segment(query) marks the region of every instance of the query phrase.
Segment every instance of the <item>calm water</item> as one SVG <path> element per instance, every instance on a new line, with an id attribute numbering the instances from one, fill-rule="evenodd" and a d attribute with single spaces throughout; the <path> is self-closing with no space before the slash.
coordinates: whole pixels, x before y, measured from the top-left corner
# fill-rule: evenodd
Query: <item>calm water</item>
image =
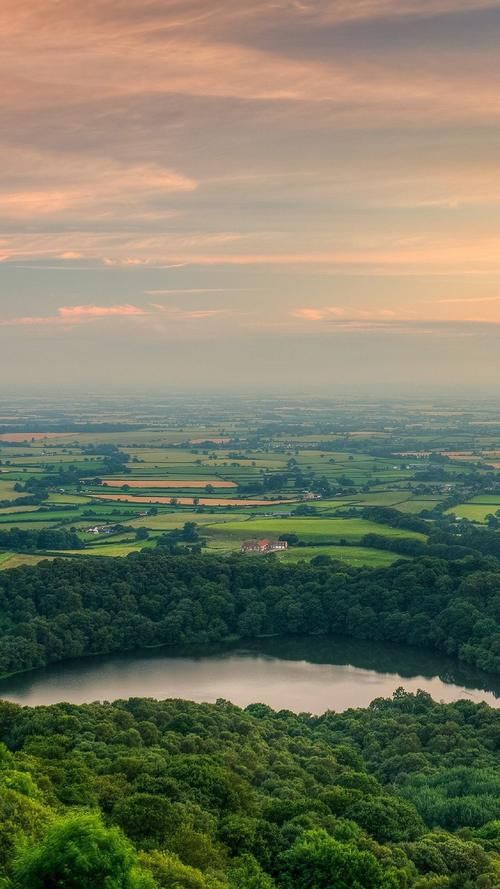
<path id="1" fill-rule="evenodd" d="M 436 699 L 448 702 L 463 698 L 476 702 L 485 701 L 493 707 L 500 707 L 500 679 L 459 665 L 453 660 L 401 647 L 362 642 L 319 638 L 282 640 L 259 640 L 244 647 L 229 647 L 158 649 L 126 655 L 82 659 L 0 681 L 0 697 L 30 706 L 66 701 L 78 703 L 133 697 L 176 698 L 210 702 L 223 698 L 242 706 L 255 702 L 264 702 L 276 709 L 321 713 L 328 709 L 341 711 L 351 707 L 365 707 L 378 696 L 390 696 L 396 688 L 403 686 L 411 692 L 422 688 Z"/>

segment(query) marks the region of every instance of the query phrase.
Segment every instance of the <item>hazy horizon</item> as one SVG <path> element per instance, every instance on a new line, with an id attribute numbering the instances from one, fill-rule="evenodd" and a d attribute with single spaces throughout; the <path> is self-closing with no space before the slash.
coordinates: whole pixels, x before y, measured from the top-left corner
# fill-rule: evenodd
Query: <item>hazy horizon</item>
<path id="1" fill-rule="evenodd" d="M 474 391 L 500 383 L 500 170 L 498 158 L 500 115 L 500 0 L 247 0 L 239 5 L 226 0 L 89 0 L 3 2 L 0 14 L 4 45 L 0 66 L 5 92 L 0 150 L 0 384 L 8 389 L 51 388 L 157 391 L 162 389 L 260 391 L 379 389 Z"/>

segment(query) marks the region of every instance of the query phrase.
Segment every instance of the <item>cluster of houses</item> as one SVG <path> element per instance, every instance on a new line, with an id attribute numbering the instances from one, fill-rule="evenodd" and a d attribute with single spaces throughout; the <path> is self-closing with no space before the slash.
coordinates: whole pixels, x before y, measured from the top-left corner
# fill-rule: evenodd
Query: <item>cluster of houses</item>
<path id="1" fill-rule="evenodd" d="M 288 549 L 288 541 L 278 540 L 260 539 L 262 540 L 252 540 L 244 542 L 241 547 L 241 553 L 271 553 Z"/>
<path id="2" fill-rule="evenodd" d="M 85 529 L 86 533 L 98 535 L 99 534 L 111 534 L 115 533 L 116 529 L 115 525 L 111 526 L 95 526 Z"/>

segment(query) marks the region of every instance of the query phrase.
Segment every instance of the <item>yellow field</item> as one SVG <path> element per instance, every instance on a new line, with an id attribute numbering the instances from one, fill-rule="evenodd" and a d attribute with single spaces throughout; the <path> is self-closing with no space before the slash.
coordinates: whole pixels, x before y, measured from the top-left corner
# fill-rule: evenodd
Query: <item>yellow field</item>
<path id="1" fill-rule="evenodd" d="M 226 506 L 246 508 L 253 506 L 263 506 L 284 505 L 288 503 L 295 502 L 290 500 L 241 500 L 233 498 L 197 498 L 199 505 L 208 506 Z M 152 496 L 129 496 L 125 493 L 115 494 L 94 495 L 94 499 L 134 503 L 167 504 L 171 503 L 172 497 Z M 194 505 L 194 498 L 186 497 L 175 497 L 176 502 L 181 505 Z"/>
<path id="2" fill-rule="evenodd" d="M 14 500 L 19 498 L 23 496 L 23 492 L 16 492 L 14 489 L 15 482 L 11 481 L 2 480 L 0 475 L 0 500 Z"/>
<path id="3" fill-rule="evenodd" d="M 21 513 L 35 512 L 40 508 L 37 506 L 19 506 L 21 507 L 10 506 L 12 507 L 0 508 L 0 515 L 17 515 Z"/>
<path id="4" fill-rule="evenodd" d="M 10 569 L 26 565 L 35 565 L 45 560 L 51 560 L 55 557 L 46 555 L 34 555 L 22 553 L 2 553 L 0 559 L 0 570 Z"/>

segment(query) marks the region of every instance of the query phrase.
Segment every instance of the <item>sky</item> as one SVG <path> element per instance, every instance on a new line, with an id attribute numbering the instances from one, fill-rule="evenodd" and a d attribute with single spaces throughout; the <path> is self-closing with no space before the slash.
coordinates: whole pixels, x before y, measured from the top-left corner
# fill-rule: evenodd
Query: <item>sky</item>
<path id="1" fill-rule="evenodd" d="M 0 130 L 0 388 L 62 386 L 116 388 L 312 388 L 338 390 L 348 385 L 388 387 L 396 382 L 414 390 L 431 385 L 494 387 L 500 380 L 500 0 L 97 0 L 4 0 L 0 3 L 2 124 Z"/>

